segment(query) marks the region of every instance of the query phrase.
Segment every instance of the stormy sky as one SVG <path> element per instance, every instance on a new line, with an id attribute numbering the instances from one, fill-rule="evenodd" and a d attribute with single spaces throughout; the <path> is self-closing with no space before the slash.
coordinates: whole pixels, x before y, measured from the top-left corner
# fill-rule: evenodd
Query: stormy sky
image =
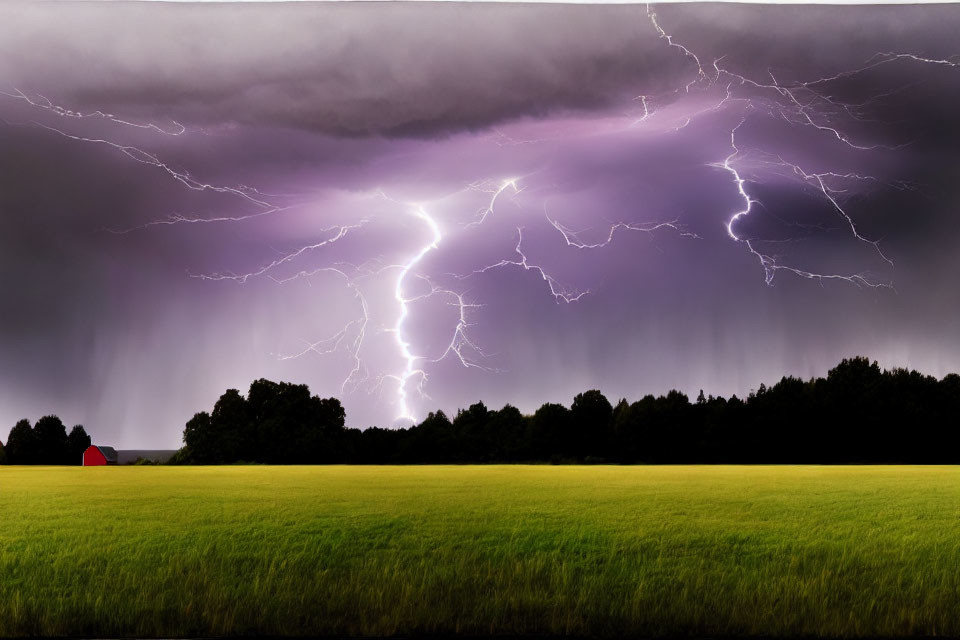
<path id="1" fill-rule="evenodd" d="M 350 3 L 272 4 L 12 3 L 0 5 L 0 432 L 22 419 L 53 413 L 86 426 L 96 442 L 123 448 L 179 447 L 184 422 L 230 387 L 243 391 L 258 377 L 309 384 L 314 393 L 342 398 L 350 427 L 405 425 L 438 408 L 450 412 L 479 400 L 530 412 L 546 400 L 569 403 L 575 393 L 597 387 L 613 399 L 668 391 L 744 394 L 783 375 L 818 376 L 843 357 L 857 354 L 938 376 L 960 369 L 960 223 L 960 128 L 955 121 L 960 103 L 960 6 L 567 5 Z"/>

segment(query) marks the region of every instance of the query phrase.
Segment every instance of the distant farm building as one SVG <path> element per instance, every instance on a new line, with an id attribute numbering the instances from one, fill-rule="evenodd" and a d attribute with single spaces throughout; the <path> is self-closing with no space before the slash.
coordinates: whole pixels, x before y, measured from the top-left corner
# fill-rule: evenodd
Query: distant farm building
<path id="1" fill-rule="evenodd" d="M 83 456 L 83 466 L 92 466 L 115 465 L 118 461 L 118 457 L 117 453 L 113 448 L 105 446 L 100 446 L 92 445 L 85 450 Z"/>
<path id="2" fill-rule="evenodd" d="M 178 450 L 117 450 L 117 464 L 122 465 L 136 464 L 139 461 L 147 461 L 156 464 L 166 464 Z"/>

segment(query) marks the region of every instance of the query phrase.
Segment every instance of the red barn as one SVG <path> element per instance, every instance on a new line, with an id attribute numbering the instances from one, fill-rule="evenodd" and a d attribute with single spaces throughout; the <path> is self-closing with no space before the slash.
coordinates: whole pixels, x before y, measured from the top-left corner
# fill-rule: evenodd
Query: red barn
<path id="1" fill-rule="evenodd" d="M 113 448 L 104 446 L 98 446 L 92 445 L 85 450 L 83 454 L 83 466 L 95 466 L 112 465 L 117 464 L 117 453 Z"/>

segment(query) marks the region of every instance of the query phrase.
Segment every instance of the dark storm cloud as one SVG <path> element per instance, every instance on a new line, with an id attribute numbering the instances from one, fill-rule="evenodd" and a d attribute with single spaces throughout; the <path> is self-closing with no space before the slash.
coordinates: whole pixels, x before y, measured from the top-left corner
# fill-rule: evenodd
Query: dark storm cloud
<path id="1" fill-rule="evenodd" d="M 246 122 L 260 125 L 281 124 L 335 134 L 358 135 L 381 132 L 418 135 L 481 127 L 508 117 L 603 106 L 626 97 L 640 85 L 651 91 L 665 89 L 671 69 L 683 63 L 663 54 L 655 41 L 641 36 L 648 30 L 642 7 L 552 7 L 465 5 L 315 5 L 229 6 L 55 3 L 51 4 L 7 4 L 0 7 L 0 77 L 15 84 L 53 93 L 57 98 L 88 109 L 103 108 L 150 117 L 175 117 L 197 123 Z"/>

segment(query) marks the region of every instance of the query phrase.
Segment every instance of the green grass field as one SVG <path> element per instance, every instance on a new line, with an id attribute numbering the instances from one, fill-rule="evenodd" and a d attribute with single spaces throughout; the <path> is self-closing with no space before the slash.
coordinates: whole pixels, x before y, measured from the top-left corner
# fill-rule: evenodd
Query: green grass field
<path id="1" fill-rule="evenodd" d="M 115 636 L 302 635 L 521 634 L 630 635 L 738 634 L 859 636 L 960 635 L 960 470 L 952 467 L 270 467 L 0 468 L 0 636 L 53 635 Z"/>

